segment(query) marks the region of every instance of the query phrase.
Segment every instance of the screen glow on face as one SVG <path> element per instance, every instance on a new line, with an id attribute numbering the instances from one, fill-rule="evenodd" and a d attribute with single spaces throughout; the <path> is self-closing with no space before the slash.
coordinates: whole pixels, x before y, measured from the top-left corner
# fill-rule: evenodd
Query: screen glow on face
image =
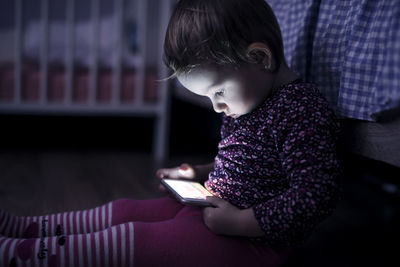
<path id="1" fill-rule="evenodd" d="M 178 180 L 165 180 L 180 196 L 184 198 L 199 199 L 206 199 L 206 196 L 211 196 L 213 195 L 198 183 L 184 181 Z"/>
<path id="2" fill-rule="evenodd" d="M 263 94 L 259 93 L 265 91 L 264 87 L 259 86 L 257 77 L 253 72 L 244 67 L 239 69 L 229 68 L 231 67 L 219 68 L 207 65 L 192 70 L 190 73 L 182 74 L 177 77 L 178 81 L 187 89 L 193 93 L 201 96 L 205 96 L 210 99 L 215 112 L 220 113 L 224 113 L 228 116 L 236 118 L 250 112 L 265 98 Z"/>

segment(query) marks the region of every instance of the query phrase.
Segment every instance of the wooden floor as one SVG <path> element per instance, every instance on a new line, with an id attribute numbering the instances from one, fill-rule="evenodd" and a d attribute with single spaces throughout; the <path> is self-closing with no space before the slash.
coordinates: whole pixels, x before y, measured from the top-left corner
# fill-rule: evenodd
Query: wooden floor
<path id="1" fill-rule="evenodd" d="M 0 206 L 15 214 L 38 215 L 62 211 L 92 208 L 118 198 L 128 198 L 145 199 L 164 196 L 158 189 L 158 180 L 154 175 L 157 169 L 163 165 L 153 161 L 151 154 L 142 152 L 103 150 L 49 150 L 45 151 L 35 150 L 19 150 L 14 151 L 0 152 Z M 174 162 L 179 163 L 178 158 L 163 164 L 166 166 L 174 166 Z M 200 158 L 191 158 L 192 161 L 205 162 Z"/>
<path id="2" fill-rule="evenodd" d="M 126 197 L 140 199 L 145 199 L 163 196 L 157 189 L 158 181 L 154 174 L 159 166 L 173 166 L 185 161 L 193 163 L 206 163 L 210 159 L 205 157 L 175 157 L 163 164 L 154 162 L 149 153 L 124 150 L 101 149 L 59 150 L 9 149 L 0 151 L 0 207 L 18 215 L 39 215 L 56 212 L 92 208 L 118 198 Z M 286 265 L 291 266 L 392 266 L 393 260 L 397 260 L 400 217 L 400 199 L 398 195 L 385 193 L 380 189 L 381 184 L 376 184 L 376 173 L 367 173 L 360 171 L 368 167 L 368 163 L 354 164 L 354 171 L 346 174 L 344 181 L 343 198 L 334 214 L 316 228 L 310 239 L 302 246 L 296 248 Z"/>

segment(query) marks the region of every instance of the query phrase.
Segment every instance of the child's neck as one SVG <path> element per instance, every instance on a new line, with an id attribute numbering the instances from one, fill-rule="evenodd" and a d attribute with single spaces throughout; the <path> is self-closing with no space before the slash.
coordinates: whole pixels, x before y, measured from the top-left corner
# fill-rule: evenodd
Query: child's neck
<path id="1" fill-rule="evenodd" d="M 296 80 L 297 79 L 299 79 L 299 76 L 294 72 L 284 63 L 281 66 L 277 73 L 275 74 L 274 81 L 272 87 L 273 91 L 283 85 L 287 84 Z"/>

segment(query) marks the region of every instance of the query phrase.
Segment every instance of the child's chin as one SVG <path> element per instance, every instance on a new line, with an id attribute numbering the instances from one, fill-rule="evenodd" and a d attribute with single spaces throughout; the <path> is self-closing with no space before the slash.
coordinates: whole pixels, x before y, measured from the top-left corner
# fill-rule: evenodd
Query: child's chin
<path id="1" fill-rule="evenodd" d="M 230 117 L 235 119 L 239 117 L 241 115 L 235 114 L 231 113 L 233 114 L 226 114 L 226 116 Z"/>

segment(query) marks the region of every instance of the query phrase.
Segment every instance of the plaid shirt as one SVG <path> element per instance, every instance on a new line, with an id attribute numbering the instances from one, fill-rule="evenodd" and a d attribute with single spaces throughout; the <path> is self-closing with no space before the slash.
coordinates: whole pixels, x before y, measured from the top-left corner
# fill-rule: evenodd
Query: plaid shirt
<path id="1" fill-rule="evenodd" d="M 339 116 L 372 121 L 377 120 L 379 112 L 399 106 L 400 100 L 400 7 L 399 0 L 359 0 L 355 1 L 343 0 L 267 0 L 274 11 L 281 26 L 287 62 L 292 69 L 300 74 L 304 80 L 317 83 L 320 90 L 326 97 Z"/>

